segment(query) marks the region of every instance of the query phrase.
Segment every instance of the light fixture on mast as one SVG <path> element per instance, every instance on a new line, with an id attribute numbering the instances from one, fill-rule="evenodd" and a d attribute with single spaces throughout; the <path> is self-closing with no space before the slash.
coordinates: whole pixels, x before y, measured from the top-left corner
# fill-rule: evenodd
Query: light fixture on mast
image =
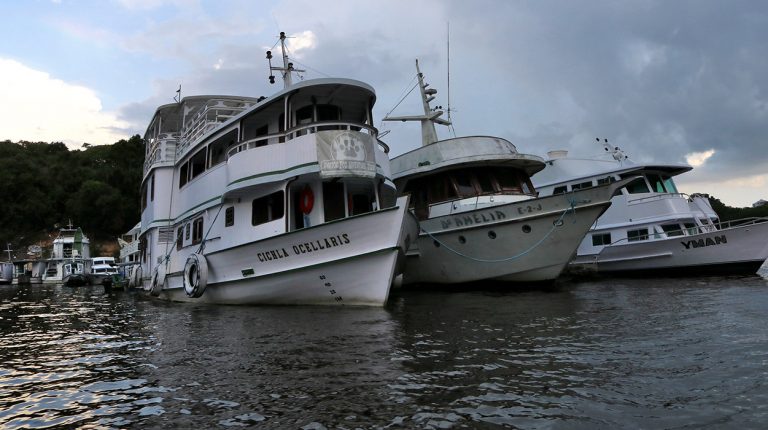
<path id="1" fill-rule="evenodd" d="M 269 62 L 270 73 L 269 80 L 270 84 L 275 84 L 275 77 L 272 73 L 273 71 L 277 71 L 281 72 L 283 79 L 285 89 L 286 88 L 292 85 L 292 78 L 291 73 L 294 72 L 300 73 L 306 71 L 301 69 L 295 69 L 292 62 L 289 61 L 285 44 L 285 40 L 287 37 L 284 32 L 280 32 L 280 40 L 283 63 L 283 67 L 272 66 L 271 60 L 272 58 L 272 51 L 266 51 L 266 57 Z"/>

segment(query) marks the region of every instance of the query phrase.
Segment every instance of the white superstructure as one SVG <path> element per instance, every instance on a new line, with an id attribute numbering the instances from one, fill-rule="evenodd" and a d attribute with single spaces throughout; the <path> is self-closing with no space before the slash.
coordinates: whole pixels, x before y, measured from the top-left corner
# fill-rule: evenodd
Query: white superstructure
<path id="1" fill-rule="evenodd" d="M 609 183 L 631 176 L 642 175 L 642 180 L 622 189 L 612 200 L 612 205 L 596 222 L 579 247 L 577 255 L 572 264 L 575 269 L 583 269 L 593 272 L 622 274 L 754 274 L 768 256 L 768 219 L 757 218 L 720 222 L 706 195 L 685 195 L 677 191 L 673 177 L 693 169 L 688 164 L 654 164 L 633 162 L 618 148 L 603 142 L 604 155 L 600 157 L 580 158 L 569 157 L 566 151 L 551 151 L 545 169 L 532 179 L 542 195 L 569 195 L 576 190 L 584 190 L 602 183 Z"/>
<path id="2" fill-rule="evenodd" d="M 568 196 L 538 197 L 529 177 L 543 168 L 543 158 L 519 153 L 513 144 L 502 138 L 486 136 L 469 136 L 438 141 L 434 124 L 451 124 L 440 118 L 444 111 L 429 105 L 436 91 L 426 85 L 416 62 L 417 73 L 424 111 L 423 115 L 384 118 L 393 121 L 420 121 L 422 126 L 422 147 L 392 159 L 393 173 L 399 192 L 411 196 L 411 209 L 419 220 L 421 229 L 417 242 L 408 252 L 403 284 L 451 284 L 483 280 L 530 282 L 554 280 L 566 266 L 590 226 L 609 204 L 611 197 L 621 184 L 608 184 Z"/>
<path id="3" fill-rule="evenodd" d="M 406 199 L 397 199 L 390 175 L 388 148 L 378 140 L 372 117 L 375 92 L 369 85 L 354 80 L 330 78 L 290 83 L 292 68 L 283 48 L 283 67 L 271 67 L 282 73 L 286 87 L 269 98 L 230 96 L 192 96 L 158 108 L 145 133 L 146 155 L 142 185 L 142 212 L 139 245 L 140 270 L 135 270 L 131 281 L 168 300 L 235 304 L 278 304 L 381 305 L 386 303 L 398 260 L 416 232 L 416 222 L 406 217 Z"/>
<path id="4" fill-rule="evenodd" d="M 61 228 L 56 239 L 54 239 L 50 258 L 46 260 L 47 265 L 42 277 L 42 283 L 59 283 L 64 282 L 70 275 L 87 275 L 90 270 L 90 257 L 89 238 L 85 236 L 80 228 L 73 228 L 71 222 L 67 228 Z"/>

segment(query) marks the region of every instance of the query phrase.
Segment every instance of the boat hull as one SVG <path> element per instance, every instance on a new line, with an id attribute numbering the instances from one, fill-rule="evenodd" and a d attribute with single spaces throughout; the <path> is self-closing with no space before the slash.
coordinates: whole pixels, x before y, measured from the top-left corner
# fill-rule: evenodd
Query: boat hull
<path id="1" fill-rule="evenodd" d="M 227 249 L 205 253 L 208 268 L 207 287 L 200 298 L 188 297 L 183 286 L 183 272 L 169 273 L 159 297 L 173 301 L 247 305 L 346 305 L 381 306 L 386 303 L 397 268 L 404 258 L 406 248 L 417 234 L 416 223 L 411 221 L 407 210 L 407 198 L 400 198 L 396 207 L 340 220 Z M 150 288 L 145 280 L 145 290 Z"/>
<path id="2" fill-rule="evenodd" d="M 729 228 L 695 235 L 609 246 L 603 249 L 600 254 L 580 256 L 573 261 L 572 265 L 575 273 L 590 273 L 633 276 L 640 275 L 688 276 L 693 275 L 754 275 L 768 257 L 768 221 L 753 224 L 737 226 Z"/>
<path id="3" fill-rule="evenodd" d="M 546 282 L 557 278 L 574 255 L 579 244 L 594 222 L 610 204 L 610 199 L 628 180 L 571 193 L 490 207 L 421 221 L 421 230 L 416 247 L 409 252 L 402 285 L 423 284 L 451 284 L 490 280 L 523 283 Z"/>

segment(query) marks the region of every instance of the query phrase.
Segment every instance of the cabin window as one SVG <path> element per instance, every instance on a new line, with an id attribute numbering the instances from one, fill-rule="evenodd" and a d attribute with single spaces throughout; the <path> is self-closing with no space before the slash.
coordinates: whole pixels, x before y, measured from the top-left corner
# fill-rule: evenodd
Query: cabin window
<path id="1" fill-rule="evenodd" d="M 190 225 L 188 222 L 185 226 L 185 240 L 190 240 Z"/>
<path id="2" fill-rule="evenodd" d="M 610 177 L 608 177 L 597 179 L 597 185 L 601 185 L 608 184 L 612 182 L 613 182 L 613 178 L 609 176 Z"/>
<path id="3" fill-rule="evenodd" d="M 206 161 L 206 150 L 207 149 L 203 148 L 194 155 L 190 160 L 190 179 L 194 179 L 205 171 Z"/>
<path id="4" fill-rule="evenodd" d="M 314 106 L 310 105 L 301 108 L 296 110 L 296 126 L 299 127 L 303 125 L 309 124 L 313 122 L 313 116 Z M 310 131 L 305 129 L 297 131 L 296 135 L 299 136 L 307 133 Z"/>
<path id="5" fill-rule="evenodd" d="M 346 214 L 344 192 L 344 184 L 340 182 L 323 182 L 323 198 L 324 216 L 325 222 L 333 221 L 334 220 L 344 218 Z"/>
<path id="6" fill-rule="evenodd" d="M 555 187 L 554 192 L 553 190 L 553 195 L 559 194 L 563 194 L 567 192 L 567 186 L 564 185 L 562 186 Z"/>
<path id="7" fill-rule="evenodd" d="M 699 233 L 698 229 L 695 223 L 691 222 L 686 222 L 688 223 L 684 223 L 684 226 L 688 235 L 695 235 Z"/>
<path id="8" fill-rule="evenodd" d="M 510 191 L 519 193 L 523 191 L 522 190 L 517 173 L 514 169 L 506 168 L 495 168 L 495 174 L 500 187 L 504 191 Z"/>
<path id="9" fill-rule="evenodd" d="M 177 230 L 177 235 L 176 239 L 177 245 L 177 250 L 178 250 L 182 249 L 183 245 L 183 226 L 180 226 Z"/>
<path id="10" fill-rule="evenodd" d="M 141 194 L 141 204 L 142 212 L 147 206 L 147 185 L 146 183 L 142 185 Z"/>
<path id="11" fill-rule="evenodd" d="M 663 224 L 665 225 L 661 225 L 662 230 L 666 233 L 667 237 L 683 236 L 683 232 L 680 227 L 679 224 Z"/>
<path id="12" fill-rule="evenodd" d="M 571 189 L 575 191 L 576 190 L 582 189 L 589 188 L 593 186 L 592 181 L 588 181 L 584 182 L 578 183 L 571 185 Z"/>
<path id="13" fill-rule="evenodd" d="M 253 200 L 252 205 L 252 225 L 256 226 L 267 222 L 282 218 L 284 214 L 284 193 L 282 190 L 266 196 Z"/>
<path id="14" fill-rule="evenodd" d="M 340 110 L 338 106 L 324 104 L 316 106 L 317 112 L 317 122 L 336 122 L 340 120 Z M 339 129 L 339 126 L 322 126 L 317 128 L 319 131 L 326 130 L 335 130 Z"/>
<path id="15" fill-rule="evenodd" d="M 593 246 L 602 246 L 609 245 L 612 243 L 611 238 L 611 234 L 609 233 L 600 233 L 598 234 L 593 234 L 592 237 L 592 242 Z"/>
<path id="16" fill-rule="evenodd" d="M 658 175 L 653 174 L 649 174 L 647 177 L 649 182 L 651 186 L 652 191 L 658 193 L 662 193 L 666 192 L 662 178 Z"/>
<path id="17" fill-rule="evenodd" d="M 642 229 L 632 230 L 627 231 L 627 237 L 629 242 L 648 240 L 648 231 L 647 227 Z"/>
<path id="18" fill-rule="evenodd" d="M 225 211 L 225 227 L 229 227 L 234 225 L 234 206 L 230 207 L 228 207 Z"/>
<path id="19" fill-rule="evenodd" d="M 256 138 L 268 135 L 268 125 L 264 125 L 256 129 L 256 134 L 255 136 Z M 268 141 L 268 139 L 263 139 L 256 142 L 256 146 L 258 147 L 267 145 Z"/>
<path id="20" fill-rule="evenodd" d="M 154 201 L 155 191 L 155 185 L 154 174 L 153 174 L 150 179 L 150 201 Z"/>
<path id="21" fill-rule="evenodd" d="M 233 130 L 218 139 L 208 147 L 208 153 L 209 167 L 212 167 L 225 161 L 227 148 L 234 146 L 237 140 L 238 130 Z"/>
<path id="22" fill-rule="evenodd" d="M 456 198 L 457 194 L 450 178 L 447 174 L 443 173 L 443 174 L 436 175 L 428 181 L 428 187 L 429 203 L 437 203 Z"/>
<path id="23" fill-rule="evenodd" d="M 678 193 L 678 191 L 676 187 L 672 178 L 671 177 L 663 176 L 662 178 L 664 182 L 664 186 L 668 193 Z"/>
<path id="24" fill-rule="evenodd" d="M 203 217 L 195 219 L 193 222 L 192 235 L 192 244 L 197 244 L 201 242 L 203 238 Z"/>
<path id="25" fill-rule="evenodd" d="M 648 193 L 650 192 L 646 183 L 645 180 L 641 180 L 627 186 L 626 189 L 629 194 Z M 624 178 L 632 177 L 634 175 L 622 175 L 623 179 Z"/>
<path id="26" fill-rule="evenodd" d="M 528 177 L 522 172 L 518 172 L 520 177 L 519 177 L 523 193 L 528 194 L 533 194 L 533 186 Z"/>
<path id="27" fill-rule="evenodd" d="M 458 194 L 462 197 L 473 197 L 477 195 L 477 193 L 473 185 L 471 177 L 468 172 L 464 171 L 456 171 L 453 176 L 455 181 L 456 187 Z"/>
<path id="28" fill-rule="evenodd" d="M 349 203 L 350 215 L 355 215 L 367 213 L 375 210 L 375 194 L 372 183 L 363 183 L 361 184 L 348 184 L 347 187 L 349 195 Z"/>
<path id="29" fill-rule="evenodd" d="M 187 182 L 188 180 L 188 163 L 183 163 L 180 169 L 179 184 L 179 188 L 183 187 Z"/>
<path id="30" fill-rule="evenodd" d="M 481 193 L 486 194 L 494 193 L 495 189 L 491 175 L 487 171 L 477 169 L 475 172 L 477 183 L 480 189 Z"/>

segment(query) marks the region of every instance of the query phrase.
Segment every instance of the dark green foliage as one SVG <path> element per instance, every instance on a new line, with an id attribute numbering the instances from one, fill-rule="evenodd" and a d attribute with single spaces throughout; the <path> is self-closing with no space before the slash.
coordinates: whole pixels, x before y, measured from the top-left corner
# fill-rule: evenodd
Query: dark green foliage
<path id="1" fill-rule="evenodd" d="M 144 154 L 142 139 L 138 135 L 111 145 L 90 146 L 83 150 L 70 151 L 63 143 L 23 142 L 15 143 L 8 141 L 0 142 L 0 243 L 11 242 L 13 246 L 25 246 L 47 238 L 49 233 L 56 233 L 56 225 L 65 225 L 70 219 L 75 226 L 80 226 L 92 240 L 110 240 L 127 231 L 139 221 L 139 192 Z"/>
<path id="2" fill-rule="evenodd" d="M 768 217 L 768 205 L 757 207 L 752 207 L 738 208 L 727 206 L 718 199 L 710 195 L 709 199 L 715 212 L 719 215 L 721 221 L 725 221 L 743 218 L 760 217 Z"/>

